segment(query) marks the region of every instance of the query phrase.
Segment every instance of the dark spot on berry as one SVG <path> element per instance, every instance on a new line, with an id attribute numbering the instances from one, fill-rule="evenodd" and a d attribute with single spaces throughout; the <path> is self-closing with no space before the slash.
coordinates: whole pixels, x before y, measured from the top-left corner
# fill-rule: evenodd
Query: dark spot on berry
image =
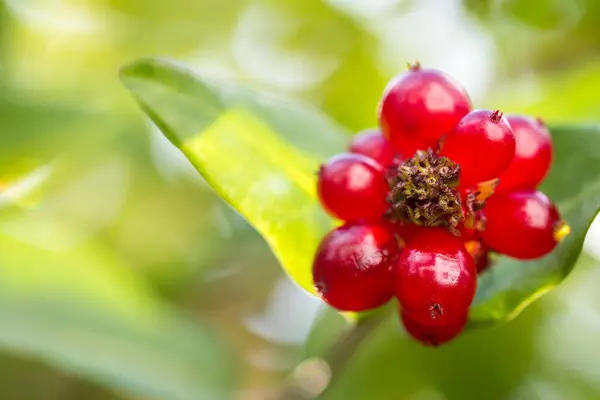
<path id="1" fill-rule="evenodd" d="M 544 120 L 539 116 L 536 117 L 536 123 L 537 121 L 538 125 L 542 127 L 546 127 L 546 124 Z"/>
<path id="2" fill-rule="evenodd" d="M 490 115 L 490 120 L 495 123 L 497 123 L 501 120 L 503 116 L 503 112 L 502 112 L 499 110 L 494 110 Z"/>
<path id="3" fill-rule="evenodd" d="M 429 309 L 431 318 L 434 320 L 443 316 L 443 310 L 440 304 L 438 303 L 433 303 L 435 304 L 431 305 Z"/>
<path id="4" fill-rule="evenodd" d="M 327 294 L 327 285 L 322 281 L 318 281 L 316 282 L 315 282 L 314 286 L 316 290 L 319 294 L 323 295 Z"/>
<path id="5" fill-rule="evenodd" d="M 418 71 L 421 69 L 421 65 L 420 62 L 417 61 L 413 63 L 408 63 L 408 69 L 413 72 Z"/>

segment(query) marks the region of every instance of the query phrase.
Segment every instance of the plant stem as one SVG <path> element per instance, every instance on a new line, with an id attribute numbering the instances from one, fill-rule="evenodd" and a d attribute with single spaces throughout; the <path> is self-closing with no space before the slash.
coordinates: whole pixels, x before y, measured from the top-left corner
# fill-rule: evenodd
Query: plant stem
<path id="1" fill-rule="evenodd" d="M 297 377 L 306 375 L 298 372 L 302 368 L 314 370 L 306 372 L 315 375 L 314 366 L 303 363 L 296 367 L 293 374 L 291 375 L 278 400 L 313 400 L 320 397 L 323 393 L 339 376 L 346 364 L 356 352 L 365 339 L 375 330 L 386 317 L 386 312 L 376 312 L 369 316 L 350 326 L 331 346 L 321 360 L 325 362 L 329 368 L 326 385 L 324 389 L 318 393 L 306 389 L 305 382 Z"/>

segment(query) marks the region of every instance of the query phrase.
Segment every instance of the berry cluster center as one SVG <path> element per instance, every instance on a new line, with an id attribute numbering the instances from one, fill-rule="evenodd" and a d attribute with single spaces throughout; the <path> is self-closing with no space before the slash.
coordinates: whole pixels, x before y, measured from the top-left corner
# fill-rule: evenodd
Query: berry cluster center
<path id="1" fill-rule="evenodd" d="M 427 151 L 417 151 L 414 157 L 405 162 L 390 168 L 387 179 L 390 190 L 387 198 L 389 209 L 386 216 L 394 222 L 408 222 L 419 226 L 432 227 L 444 227 L 454 231 L 460 222 L 466 219 L 461 204 L 461 197 L 457 189 L 460 176 L 460 166 L 447 157 L 439 156 L 430 149 Z"/>

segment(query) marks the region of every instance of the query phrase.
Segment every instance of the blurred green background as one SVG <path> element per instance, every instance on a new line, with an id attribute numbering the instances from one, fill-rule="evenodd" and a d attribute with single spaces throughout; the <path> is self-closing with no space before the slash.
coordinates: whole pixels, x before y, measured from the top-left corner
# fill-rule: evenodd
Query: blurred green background
<path id="1" fill-rule="evenodd" d="M 596 122 L 600 117 L 600 4 L 597 0 L 469 0 L 169 0 L 0 0 L 0 189 L 0 296 L 0 399 L 89 400 L 129 399 L 184 400 L 224 399 L 259 400 L 276 397 L 291 370 L 318 346 L 319 330 L 306 339 L 323 306 L 299 290 L 284 276 L 262 238 L 212 192 L 188 163 L 144 116 L 117 78 L 120 66 L 139 57 L 168 56 L 204 73 L 236 81 L 255 89 L 305 99 L 354 132 L 375 125 L 377 101 L 387 81 L 411 60 L 445 70 L 465 85 L 477 106 L 538 115 L 548 122 Z M 600 399 L 600 296 L 595 283 L 599 281 L 600 229 L 592 227 L 578 268 L 565 284 L 526 310 L 518 319 L 502 327 L 470 333 L 437 352 L 407 341 L 395 325 L 373 340 L 356 357 L 326 399 Z"/>

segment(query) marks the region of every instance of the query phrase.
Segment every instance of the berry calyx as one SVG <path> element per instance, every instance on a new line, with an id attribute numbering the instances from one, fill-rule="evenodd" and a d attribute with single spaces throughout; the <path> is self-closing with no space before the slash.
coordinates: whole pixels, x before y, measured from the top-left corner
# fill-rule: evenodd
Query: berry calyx
<path id="1" fill-rule="evenodd" d="M 469 187 L 481 182 L 490 180 L 498 177 L 508 168 L 515 154 L 515 138 L 512 130 L 507 120 L 499 110 L 486 110 L 482 109 L 472 111 L 460 120 L 454 132 L 447 137 L 443 143 L 441 154 L 451 159 L 461 166 L 460 186 Z"/>
<path id="2" fill-rule="evenodd" d="M 490 267 L 491 261 L 489 255 L 489 250 L 483 242 L 479 240 L 470 240 L 465 243 L 465 247 L 474 260 L 477 272 L 479 274 L 486 270 Z"/>
<path id="3" fill-rule="evenodd" d="M 405 313 L 418 323 L 427 326 L 444 326 L 456 324 L 466 314 L 475 294 L 476 286 L 476 271 L 474 261 L 465 248 L 461 239 L 440 228 L 425 228 L 418 231 L 412 240 L 408 242 L 398 258 L 395 293 Z"/>
<path id="4" fill-rule="evenodd" d="M 464 219 L 460 196 L 457 187 L 460 174 L 460 167 L 447 158 L 437 156 L 431 149 L 426 152 L 418 150 L 413 158 L 395 167 L 388 172 L 388 183 L 390 190 L 388 196 L 389 209 L 385 216 L 393 221 L 405 221 L 419 226 L 432 227 L 440 226 L 454 228 Z"/>
<path id="5" fill-rule="evenodd" d="M 371 158 L 384 167 L 391 165 L 394 161 L 396 154 L 388 140 L 384 137 L 379 129 L 369 129 L 359 133 L 353 137 L 348 149 L 350 153 L 361 154 Z"/>
<path id="6" fill-rule="evenodd" d="M 464 314 L 451 324 L 438 326 L 431 326 L 419 323 L 413 319 L 405 312 L 401 309 L 400 314 L 402 323 L 407 333 L 415 339 L 427 346 L 436 347 L 450 341 L 459 335 L 466 325 L 468 314 Z"/>
<path id="7" fill-rule="evenodd" d="M 380 220 L 387 209 L 386 197 L 388 190 L 385 175 L 381 166 L 371 159 L 365 156 L 357 154 L 341 154 L 332 157 L 320 168 L 317 186 L 318 195 L 322 205 L 333 217 L 346 221 L 354 221 L 363 220 L 376 221 Z"/>
<path id="8" fill-rule="evenodd" d="M 458 229 L 459 235 L 463 241 L 475 240 L 479 238 L 481 232 L 485 227 L 485 216 L 483 210 L 479 210 L 471 213 L 466 215 L 470 215 L 468 220 L 459 224 Z"/>
<path id="9" fill-rule="evenodd" d="M 328 233 L 322 240 L 318 248 L 314 259 L 312 272 L 316 290 L 323 299 L 334 308 L 344 311 L 363 311 L 380 306 L 390 300 L 393 295 L 394 269 L 398 254 L 400 250 L 393 234 L 387 230 L 384 226 L 376 224 L 349 224 L 335 229 Z"/>
<path id="10" fill-rule="evenodd" d="M 460 167 L 448 158 L 439 156 L 430 149 L 426 151 L 418 150 L 414 157 L 402 163 L 395 163 L 387 172 L 388 184 L 390 188 L 387 199 L 389 207 L 385 217 L 392 222 L 404 222 L 406 227 L 412 225 L 427 227 L 445 227 L 452 233 L 459 236 L 468 231 L 474 234 L 476 230 L 481 229 L 482 217 L 478 217 L 476 213 L 483 206 L 485 199 L 491 195 L 496 184 L 496 180 L 481 183 L 474 188 L 457 190 L 460 173 Z"/>
<path id="11" fill-rule="evenodd" d="M 520 115 L 507 115 L 507 119 L 513 130 L 515 137 L 516 144 L 514 157 L 508 168 L 500 177 L 500 184 L 497 189 L 497 192 L 507 192 L 524 189 L 534 189 L 543 181 L 550 167 L 553 157 L 553 149 L 551 137 L 549 132 L 542 120 Z"/>
<path id="12" fill-rule="evenodd" d="M 471 102 L 467 93 L 456 81 L 441 71 L 430 69 L 423 69 L 419 64 L 415 64 L 407 71 L 394 78 L 386 87 L 381 101 L 379 105 L 379 121 L 384 135 L 400 153 L 407 157 L 412 157 L 415 152 L 420 149 L 434 148 L 442 136 L 452 132 L 461 118 L 468 113 L 471 107 Z"/>
<path id="13" fill-rule="evenodd" d="M 542 257 L 554 249 L 559 241 L 563 239 L 569 232 L 568 226 L 561 219 L 556 207 L 546 195 L 538 191 L 532 190 L 523 190 L 504 194 L 497 194 L 488 199 L 485 208 L 486 226 L 482 234 L 483 241 L 491 248 L 510 257 L 527 260 Z"/>

